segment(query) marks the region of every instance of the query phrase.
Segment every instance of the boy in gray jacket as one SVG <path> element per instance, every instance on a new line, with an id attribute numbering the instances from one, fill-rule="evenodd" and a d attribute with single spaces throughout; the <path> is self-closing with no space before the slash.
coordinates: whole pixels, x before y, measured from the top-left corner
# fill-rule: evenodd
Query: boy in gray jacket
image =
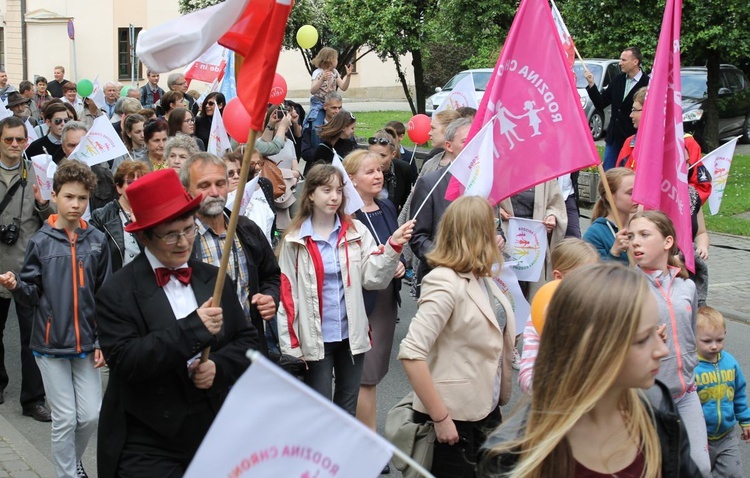
<path id="1" fill-rule="evenodd" d="M 111 272 L 107 240 L 103 233 L 90 226 L 81 218 L 87 206 L 90 192 L 96 185 L 96 177 L 84 163 L 66 160 L 61 162 L 54 176 L 52 199 L 57 204 L 58 214 L 51 216 L 29 242 L 20 275 L 10 271 L 0 275 L 0 284 L 11 291 L 16 301 L 34 310 L 34 315 L 30 345 L 41 373 L 52 414 L 52 451 L 57 477 L 82 477 L 83 471 L 80 462 L 90 436 L 96 429 L 101 398 L 101 376 L 97 368 L 104 364 L 96 336 L 94 295 Z"/>

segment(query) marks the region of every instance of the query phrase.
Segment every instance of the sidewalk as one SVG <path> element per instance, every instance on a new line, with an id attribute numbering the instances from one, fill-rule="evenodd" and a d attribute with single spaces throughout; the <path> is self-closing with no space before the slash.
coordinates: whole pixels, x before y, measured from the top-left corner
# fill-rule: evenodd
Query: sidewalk
<path id="1" fill-rule="evenodd" d="M 0 414 L 0 478 L 8 477 L 17 478 L 45 478 L 55 476 L 53 464 L 45 457 L 17 430 Z"/>
<path id="2" fill-rule="evenodd" d="M 726 317 L 750 324 L 750 238 L 709 232 L 711 246 L 709 250 L 709 290 L 707 304 L 721 311 Z"/>

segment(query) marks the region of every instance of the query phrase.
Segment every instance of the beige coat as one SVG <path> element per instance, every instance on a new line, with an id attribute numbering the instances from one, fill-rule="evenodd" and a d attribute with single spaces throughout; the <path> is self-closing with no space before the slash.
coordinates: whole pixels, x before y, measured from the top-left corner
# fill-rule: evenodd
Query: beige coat
<path id="1" fill-rule="evenodd" d="M 556 218 L 556 227 L 548 237 L 548 250 L 545 259 L 545 267 L 538 282 L 530 284 L 529 295 L 529 301 L 538 289 L 547 282 L 553 279 L 550 258 L 550 252 L 565 236 L 568 220 L 566 206 L 557 180 L 554 179 L 535 186 L 534 205 L 532 219 L 540 221 L 551 215 Z M 501 207 L 513 217 L 512 199 L 508 198 L 500 203 Z M 508 222 L 503 220 L 503 229 L 507 233 Z"/>
<path id="2" fill-rule="evenodd" d="M 492 280 L 486 280 L 494 297 L 505 310 L 506 320 L 503 329 L 497 322 L 494 308 L 477 279 L 472 273 L 458 273 L 448 268 L 437 267 L 424 277 L 418 311 L 411 323 L 407 335 L 401 343 L 398 358 L 402 360 L 421 360 L 426 361 L 437 391 L 453 419 L 463 421 L 478 421 L 484 418 L 492 411 L 495 385 L 498 367 L 501 366 L 500 405 L 507 403 L 512 391 L 512 361 L 515 332 L 515 320 L 511 304 Z M 423 413 L 428 412 L 417 396 L 414 402 L 414 409 Z"/>

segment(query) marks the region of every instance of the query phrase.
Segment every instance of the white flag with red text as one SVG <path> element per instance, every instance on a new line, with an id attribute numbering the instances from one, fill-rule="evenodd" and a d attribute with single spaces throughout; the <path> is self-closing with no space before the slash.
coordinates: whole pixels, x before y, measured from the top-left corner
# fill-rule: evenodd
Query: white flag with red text
<path id="1" fill-rule="evenodd" d="M 222 157 L 227 150 L 231 151 L 231 144 L 226 130 L 224 124 L 219 107 L 218 106 L 214 109 L 214 113 L 212 119 L 207 148 L 207 152 Z"/>
<path id="2" fill-rule="evenodd" d="M 576 48 L 572 37 L 558 9 L 554 0 L 551 0 L 551 6 L 553 18 L 558 34 L 560 37 L 567 59 L 570 69 L 574 65 L 576 56 L 575 51 Z"/>
<path id="3" fill-rule="evenodd" d="M 703 164 L 707 169 L 711 175 L 712 189 L 711 193 L 707 201 L 711 215 L 718 214 L 723 196 L 727 183 L 736 145 L 739 138 L 738 136 L 705 156 L 702 160 Z"/>
<path id="4" fill-rule="evenodd" d="M 185 478 L 226 477 L 232 478 L 247 477 L 271 478 L 288 477 L 321 478 L 377 478 L 393 453 L 393 446 L 340 408 L 256 352 L 252 364 L 234 385 L 185 474 Z"/>

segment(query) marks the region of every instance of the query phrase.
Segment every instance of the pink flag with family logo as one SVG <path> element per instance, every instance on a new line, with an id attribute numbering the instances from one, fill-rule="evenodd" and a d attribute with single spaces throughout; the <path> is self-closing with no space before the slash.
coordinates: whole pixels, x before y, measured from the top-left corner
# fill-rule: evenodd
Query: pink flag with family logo
<path id="1" fill-rule="evenodd" d="M 488 199 L 494 204 L 518 192 L 553 178 L 599 163 L 600 159 L 592 138 L 555 24 L 548 1 L 522 0 L 467 138 L 467 144 L 493 117 L 496 123 L 492 128 L 494 146 L 493 157 L 493 183 Z M 460 196 L 465 185 L 453 176 L 446 195 L 447 199 L 452 200 Z M 456 159 L 452 171 L 469 167 L 473 159 L 466 155 Z M 473 165 L 478 166 L 482 162 L 473 160 Z M 459 176 L 474 177 L 473 173 Z"/>
<path id="2" fill-rule="evenodd" d="M 680 63 L 679 48 L 682 0 L 668 0 L 665 7 L 663 21 L 647 95 L 640 123 L 634 156 L 649 159 L 638 163 L 632 197 L 634 201 L 644 205 L 648 209 L 659 209 L 668 215 L 674 224 L 677 234 L 677 245 L 684 254 L 686 267 L 694 272 L 694 258 L 686 157 L 682 119 Z"/>

